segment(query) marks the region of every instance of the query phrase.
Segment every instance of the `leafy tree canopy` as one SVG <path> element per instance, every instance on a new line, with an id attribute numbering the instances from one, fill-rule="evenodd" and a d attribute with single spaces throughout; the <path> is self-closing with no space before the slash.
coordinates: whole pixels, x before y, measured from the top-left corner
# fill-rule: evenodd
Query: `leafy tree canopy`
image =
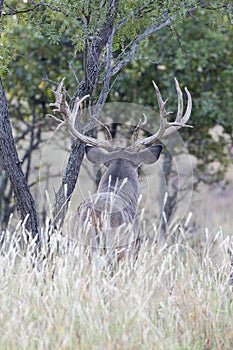
<path id="1" fill-rule="evenodd" d="M 99 35 L 107 15 L 114 16 L 113 11 L 109 11 L 108 1 L 62 0 L 63 1 L 49 0 L 45 2 L 25 0 L 23 1 L 9 0 L 4 2 L 3 9 L 3 19 L 4 33 L 2 33 L 2 63 L 1 72 L 7 69 L 8 65 L 12 60 L 12 53 L 17 54 L 17 46 L 18 36 L 20 28 L 25 30 L 31 34 L 33 38 L 36 33 L 43 41 L 46 45 L 59 44 L 65 35 L 72 45 L 73 54 L 75 55 L 79 52 L 85 52 L 87 41 L 90 42 Z M 181 23 L 188 14 L 196 13 L 197 9 L 204 9 L 209 17 L 208 21 L 213 25 L 218 24 L 222 19 L 223 14 L 231 19 L 232 13 L 232 6 L 225 1 L 216 0 L 214 1 L 200 1 L 194 0 L 178 1 L 170 0 L 162 1 L 140 0 L 134 1 L 128 0 L 119 2 L 117 13 L 115 14 L 116 20 L 114 35 L 114 43 L 113 47 L 114 51 L 127 51 L 127 44 L 136 39 L 147 28 L 151 28 L 154 26 L 161 26 L 168 18 L 172 19 L 173 23 Z"/>

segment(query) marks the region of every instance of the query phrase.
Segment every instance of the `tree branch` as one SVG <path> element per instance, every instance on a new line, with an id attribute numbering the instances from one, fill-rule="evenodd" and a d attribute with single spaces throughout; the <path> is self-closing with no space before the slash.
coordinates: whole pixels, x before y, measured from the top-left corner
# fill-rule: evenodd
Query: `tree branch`
<path id="1" fill-rule="evenodd" d="M 2 11 L 4 3 L 4 0 L 0 0 L 0 18 L 2 15 Z"/>
<path id="2" fill-rule="evenodd" d="M 106 62 L 104 75 L 103 82 L 103 87 L 100 93 L 97 105 L 99 106 L 103 106 L 108 96 L 110 89 L 110 83 L 112 75 L 111 69 L 111 65 L 113 54 L 112 56 L 113 46 L 112 48 L 113 44 L 114 31 L 113 31 L 110 36 L 107 45 Z"/>
<path id="3" fill-rule="evenodd" d="M 119 71 L 123 69 L 131 60 L 140 42 L 147 37 L 153 33 L 162 29 L 162 28 L 167 26 L 174 20 L 175 16 L 170 16 L 170 17 L 163 21 L 162 23 L 158 24 L 155 25 L 149 28 L 135 39 L 130 45 L 131 47 L 129 51 L 126 55 L 115 67 L 112 71 L 112 76 L 116 75 Z M 118 61 L 118 58 L 115 60 Z"/>
<path id="4" fill-rule="evenodd" d="M 6 8 L 9 9 L 10 12 L 6 12 L 2 15 L 6 16 L 10 16 L 13 15 L 26 13 L 31 12 L 35 10 L 42 5 L 39 4 L 34 5 L 33 7 L 25 9 L 19 10 L 14 9 L 8 5 L 5 5 Z"/>
<path id="5" fill-rule="evenodd" d="M 127 46 L 123 53 L 120 54 L 115 60 L 115 66 L 112 70 L 112 76 L 116 75 L 119 71 L 123 69 L 131 60 L 140 42 L 152 34 L 171 24 L 177 16 L 178 15 L 174 14 L 164 19 L 159 23 L 157 23 L 146 29 L 146 30 Z M 197 10 L 197 6 L 187 9 L 187 13 L 191 14 L 193 12 Z M 159 17 L 160 18 L 164 18 L 165 15 L 168 15 L 168 12 Z M 128 49 L 129 49 L 128 53 L 126 53 L 127 48 Z M 125 53 L 125 58 L 124 56 Z"/>

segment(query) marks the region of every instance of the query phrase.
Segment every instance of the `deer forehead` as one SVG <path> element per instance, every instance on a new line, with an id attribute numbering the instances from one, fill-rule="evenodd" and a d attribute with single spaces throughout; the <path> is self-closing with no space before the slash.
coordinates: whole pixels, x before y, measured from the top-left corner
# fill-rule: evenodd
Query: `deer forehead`
<path id="1" fill-rule="evenodd" d="M 106 153 L 106 159 L 109 160 L 117 160 L 115 159 L 122 160 L 131 161 L 137 157 L 140 152 L 136 152 L 132 151 L 122 148 L 118 148 Z"/>
<path id="2" fill-rule="evenodd" d="M 96 163 L 105 163 L 114 161 L 127 162 L 133 162 L 133 160 L 137 157 L 138 153 L 139 152 L 135 152 L 122 148 L 118 148 L 111 151 L 105 152 L 100 149 L 96 147 L 88 146 L 86 146 L 86 151 L 87 157 L 91 162 Z"/>
<path id="3" fill-rule="evenodd" d="M 132 150 L 126 149 L 116 149 L 107 153 L 101 150 L 96 147 L 90 146 L 86 146 L 86 150 L 87 158 L 93 163 L 100 163 L 104 164 L 108 166 L 109 164 L 118 162 L 119 165 L 132 166 L 137 167 L 142 163 L 147 164 L 151 164 L 155 162 L 159 157 L 162 150 L 162 145 L 155 145 L 157 146 L 152 146 L 140 152 L 136 152 Z"/>

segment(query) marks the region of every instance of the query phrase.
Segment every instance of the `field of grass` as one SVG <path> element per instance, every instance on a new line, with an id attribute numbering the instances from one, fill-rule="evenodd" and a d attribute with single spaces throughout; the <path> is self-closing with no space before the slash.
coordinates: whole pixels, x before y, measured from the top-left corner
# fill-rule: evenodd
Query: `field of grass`
<path id="1" fill-rule="evenodd" d="M 181 228 L 174 240 L 144 244 L 136 262 L 130 260 L 123 262 L 112 271 L 107 267 L 100 268 L 101 257 L 97 255 L 92 262 L 88 262 L 80 247 L 73 244 L 67 245 L 67 239 L 58 233 L 53 236 L 49 253 L 45 243 L 40 255 L 36 258 L 31 255 L 33 243 L 27 248 L 23 247 L 22 237 L 26 235 L 20 225 L 15 232 L 4 232 L 1 239 L 0 266 L 0 349 L 145 349 L 198 350 L 233 349 L 232 302 L 232 288 L 229 283 L 230 269 L 230 261 L 227 251 L 229 244 L 229 238 L 219 231 L 210 239 L 205 231 L 206 238 L 197 248 Z"/>

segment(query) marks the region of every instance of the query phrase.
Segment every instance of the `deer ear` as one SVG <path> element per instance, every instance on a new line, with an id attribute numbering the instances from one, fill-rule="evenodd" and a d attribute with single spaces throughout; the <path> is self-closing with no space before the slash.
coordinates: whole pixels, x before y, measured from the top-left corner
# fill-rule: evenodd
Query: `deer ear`
<path id="1" fill-rule="evenodd" d="M 89 146 L 85 146 L 85 150 L 87 157 L 87 159 L 91 162 L 95 164 L 99 164 L 104 163 L 104 162 L 106 158 L 106 154 L 101 150 L 96 147 Z"/>
<path id="2" fill-rule="evenodd" d="M 163 148 L 163 146 L 161 145 L 154 145 L 156 146 L 151 146 L 146 149 L 143 151 L 139 153 L 138 158 L 138 166 L 140 163 L 147 164 L 151 164 L 157 161 L 158 160 L 160 155 Z"/>

